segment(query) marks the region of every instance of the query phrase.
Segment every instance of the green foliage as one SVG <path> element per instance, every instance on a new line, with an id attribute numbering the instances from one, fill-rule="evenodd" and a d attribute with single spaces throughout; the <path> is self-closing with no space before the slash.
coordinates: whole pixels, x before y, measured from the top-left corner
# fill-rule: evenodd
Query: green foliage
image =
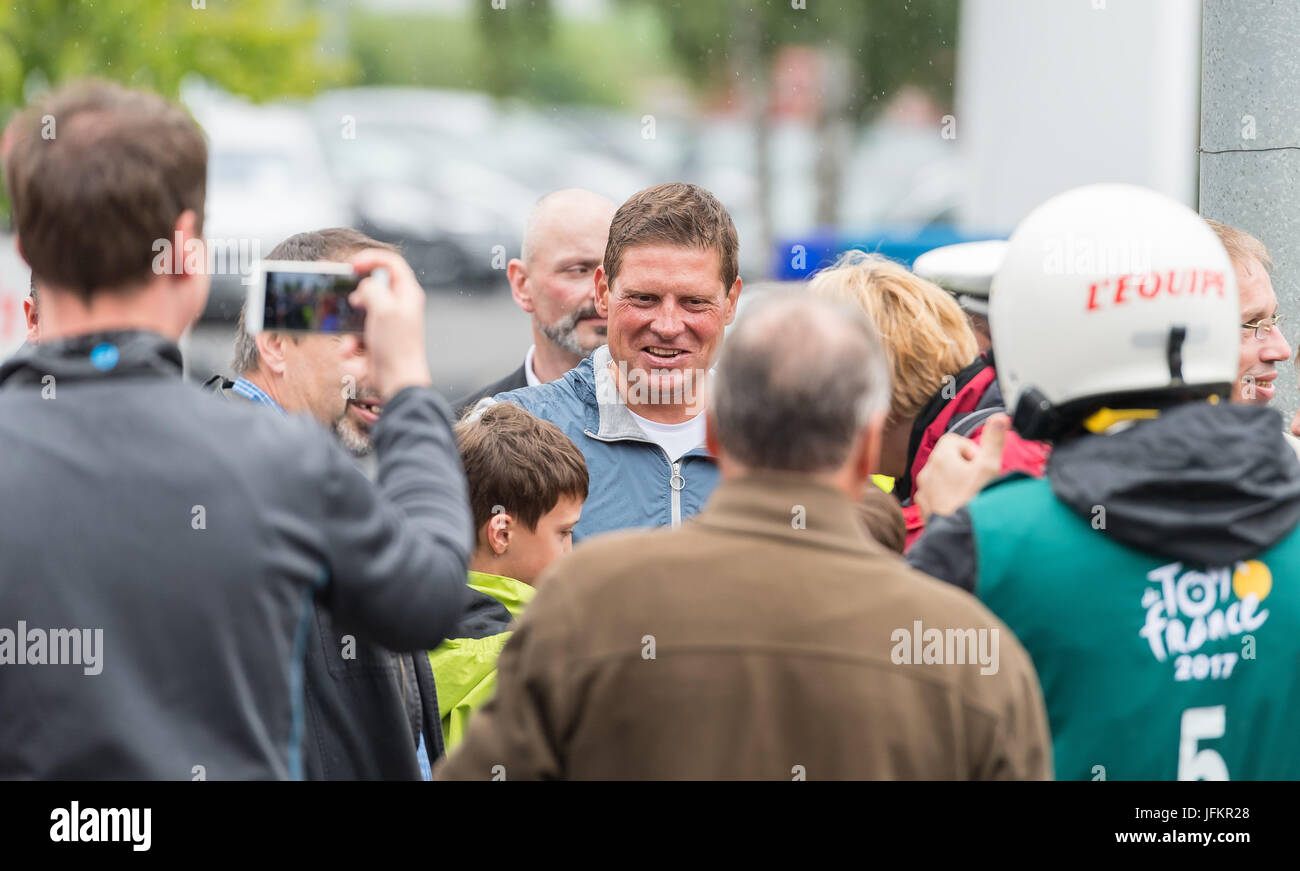
<path id="1" fill-rule="evenodd" d="M 68 79 L 94 75 L 176 96 L 183 76 L 196 73 L 228 90 L 260 101 L 284 95 L 307 95 L 322 87 L 350 79 L 349 63 L 330 62 L 318 52 L 319 18 L 284 0 L 112 0 L 25 0 L 0 8 L 0 115 L 24 103 L 25 89 L 40 81 L 55 85 Z"/>
<path id="2" fill-rule="evenodd" d="M 354 71 L 350 61 L 331 61 L 318 49 L 319 17 L 302 13 L 296 0 L 25 0 L 0 4 L 0 125 L 42 87 L 85 76 L 101 77 L 176 97 L 183 77 L 194 73 L 230 91 L 260 101 L 287 95 L 308 95 L 321 88 L 349 81 Z M 0 186 L 0 216 L 8 216 L 8 194 Z"/>
<path id="3" fill-rule="evenodd" d="M 863 74 L 863 86 L 854 89 L 852 104 L 861 112 L 870 114 L 903 85 L 915 85 L 929 92 L 940 106 L 952 106 L 959 10 L 958 0 L 910 0 L 906 2 L 872 3 L 858 25 L 860 29 L 845 44 L 856 53 L 855 62 Z"/>
<path id="4" fill-rule="evenodd" d="M 509 0 L 506 10 L 493 9 L 485 0 L 473 16 L 448 16 L 423 13 L 383 14 L 355 11 L 349 21 L 351 44 L 363 84 L 479 90 L 548 105 L 576 103 L 620 105 L 635 97 L 635 82 L 662 72 L 672 62 L 662 25 L 654 13 L 644 8 L 615 8 L 608 18 L 557 21 L 548 4 L 529 5 L 526 0 Z"/>
<path id="5" fill-rule="evenodd" d="M 482 52 L 476 24 L 469 18 L 399 13 L 383 15 L 355 12 L 351 18 L 349 28 L 351 49 L 359 70 L 359 82 L 364 85 L 388 85 L 486 90 L 486 74 L 479 59 Z"/>
<path id="6" fill-rule="evenodd" d="M 498 97 L 516 94 L 524 90 L 528 83 L 539 71 L 539 65 L 545 68 L 551 55 L 550 44 L 555 19 L 549 0 L 515 0 L 515 4 L 496 10 L 489 2 L 480 4 L 478 10 L 478 22 L 483 41 L 491 47 L 491 58 L 484 66 L 486 91 Z"/>
<path id="7" fill-rule="evenodd" d="M 788 0 L 621 0 L 625 6 L 642 6 L 656 10 L 668 32 L 670 44 L 683 72 L 700 88 L 715 87 L 738 72 L 737 68 L 752 56 L 766 66 L 782 47 L 790 45 L 841 46 L 854 72 L 849 83 L 850 112 L 859 117 L 868 116 L 903 85 L 912 84 L 927 90 L 942 106 L 951 104 L 959 0 L 806 0 L 806 8 L 797 8 Z"/>

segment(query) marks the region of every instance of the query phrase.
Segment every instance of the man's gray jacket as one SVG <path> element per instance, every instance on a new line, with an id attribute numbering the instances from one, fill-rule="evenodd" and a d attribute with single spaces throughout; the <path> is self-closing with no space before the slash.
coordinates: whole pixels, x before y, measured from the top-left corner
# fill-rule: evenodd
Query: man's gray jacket
<path id="1" fill-rule="evenodd" d="M 302 776 L 303 662 L 314 595 L 327 604 L 343 632 L 353 627 L 392 650 L 433 649 L 458 619 L 467 600 L 466 569 L 473 538 L 466 491 L 444 404 L 431 388 L 407 388 L 391 398 L 374 432 L 380 484 L 372 485 L 314 421 L 226 403 L 182 381 L 179 349 L 155 333 L 115 332 L 46 343 L 0 366 L 0 778 L 284 779 Z"/>

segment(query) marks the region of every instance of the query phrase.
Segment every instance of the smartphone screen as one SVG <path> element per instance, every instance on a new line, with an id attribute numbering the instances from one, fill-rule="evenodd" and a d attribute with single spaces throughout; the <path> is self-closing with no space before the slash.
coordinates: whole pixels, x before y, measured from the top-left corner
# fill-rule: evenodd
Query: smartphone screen
<path id="1" fill-rule="evenodd" d="M 343 275 L 312 271 L 293 271 L 285 269 L 267 269 L 265 273 L 265 290 L 262 329 L 276 331 L 302 331 L 332 333 L 345 332 L 364 332 L 364 310 L 349 305 L 348 296 L 357 287 L 359 277 L 349 274 Z"/>

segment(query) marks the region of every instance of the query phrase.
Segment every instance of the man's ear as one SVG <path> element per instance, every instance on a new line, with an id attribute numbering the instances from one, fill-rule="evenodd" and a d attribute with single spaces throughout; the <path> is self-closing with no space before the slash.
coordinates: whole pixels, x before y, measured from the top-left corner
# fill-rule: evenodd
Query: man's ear
<path id="1" fill-rule="evenodd" d="M 178 217 L 173 229 L 173 242 L 176 246 L 173 252 L 174 261 L 172 274 L 177 277 L 190 277 L 207 274 L 207 258 L 205 241 L 197 231 L 197 216 L 193 210 L 187 209 Z"/>
<path id="2" fill-rule="evenodd" d="M 206 244 L 198 230 L 199 219 L 193 210 L 187 209 L 178 217 L 173 229 L 174 259 L 169 277 L 181 292 L 176 298 L 179 307 L 176 311 L 178 334 L 193 325 L 201 316 L 207 303 L 210 290 L 210 278 Z"/>
<path id="3" fill-rule="evenodd" d="M 262 365 L 270 372 L 279 375 L 283 375 L 287 369 L 286 345 L 291 341 L 286 334 L 272 331 L 262 331 L 254 337 Z"/>
<path id="4" fill-rule="evenodd" d="M 516 304 L 525 312 L 532 313 L 535 308 L 527 282 L 528 273 L 525 263 L 519 258 L 514 258 L 507 264 L 507 276 L 513 298 Z"/>
<path id="5" fill-rule="evenodd" d="M 496 511 L 486 523 L 486 541 L 489 548 L 495 555 L 503 555 L 508 549 L 510 542 L 510 536 L 513 525 L 513 518 L 506 511 Z"/>
<path id="6" fill-rule="evenodd" d="M 726 313 L 725 324 L 730 325 L 734 320 L 743 284 L 739 274 L 728 291 L 726 297 Z"/>
<path id="7" fill-rule="evenodd" d="M 602 264 L 596 267 L 594 278 L 595 285 L 594 304 L 598 315 L 603 318 L 608 318 L 608 299 L 610 291 L 609 281 Z"/>
<path id="8" fill-rule="evenodd" d="M 36 344 L 40 336 L 39 319 L 39 310 L 35 301 L 30 296 L 23 298 L 23 306 L 26 325 L 25 340 L 30 344 Z"/>

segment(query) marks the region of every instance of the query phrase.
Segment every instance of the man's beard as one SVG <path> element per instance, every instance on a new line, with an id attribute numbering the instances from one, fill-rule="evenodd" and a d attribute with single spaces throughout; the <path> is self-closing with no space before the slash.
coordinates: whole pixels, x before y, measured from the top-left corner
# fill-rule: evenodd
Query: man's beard
<path id="1" fill-rule="evenodd" d="M 373 451 L 373 441 L 370 431 L 360 425 L 349 416 L 348 411 L 351 407 L 351 403 L 345 406 L 344 415 L 334 422 L 333 431 L 337 441 L 350 455 L 360 458 L 370 455 Z"/>
<path id="2" fill-rule="evenodd" d="M 594 307 L 588 306 L 563 317 L 552 324 L 542 326 L 541 331 L 550 341 L 567 352 L 578 355 L 586 355 L 603 343 L 606 332 L 604 325 L 596 328 L 598 342 L 590 347 L 584 347 L 578 337 L 576 330 L 579 321 L 589 318 L 598 318 L 599 316 Z"/>

